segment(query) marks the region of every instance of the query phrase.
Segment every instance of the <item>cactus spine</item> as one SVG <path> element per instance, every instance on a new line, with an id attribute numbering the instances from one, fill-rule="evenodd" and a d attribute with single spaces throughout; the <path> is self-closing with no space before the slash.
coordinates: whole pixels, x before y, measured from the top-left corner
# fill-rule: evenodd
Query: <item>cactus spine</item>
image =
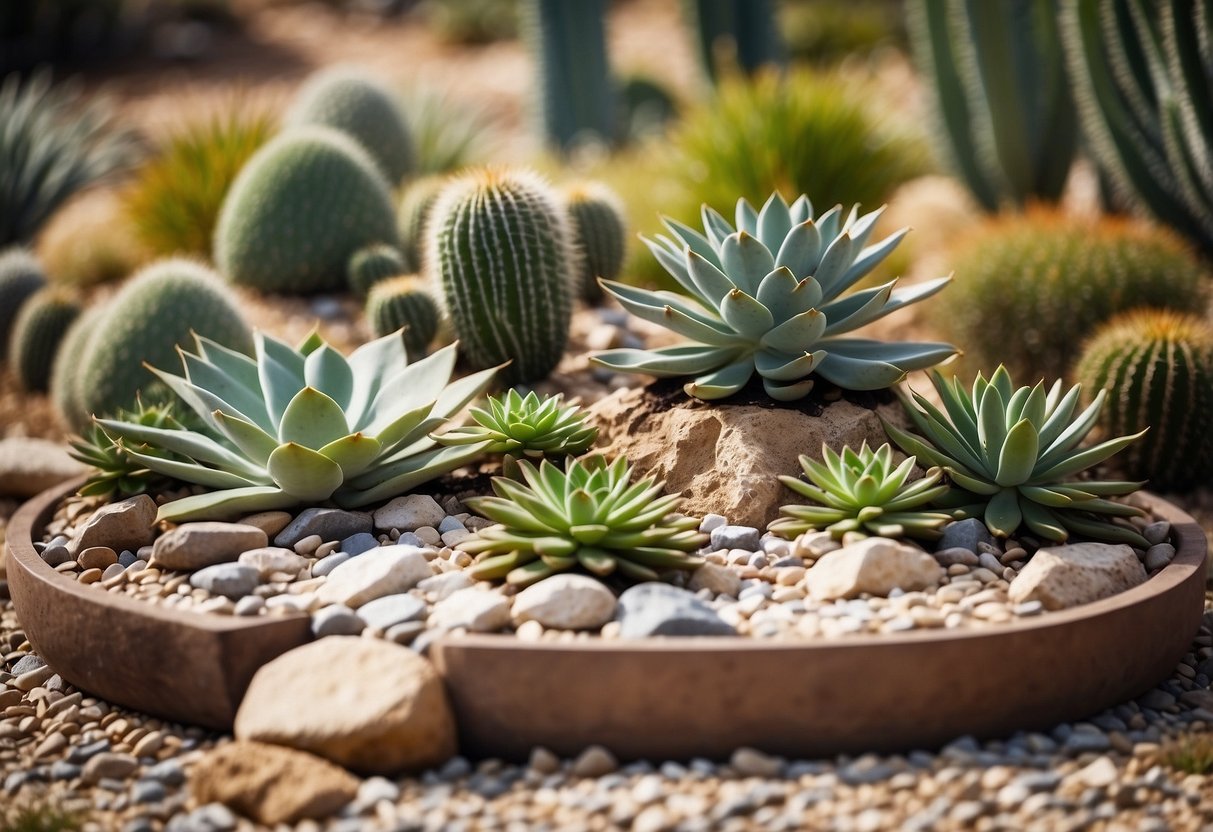
<path id="1" fill-rule="evenodd" d="M 44 392 L 48 389 L 52 367 L 58 348 L 68 328 L 80 313 L 80 306 L 70 295 L 60 289 L 48 288 L 36 293 L 22 306 L 14 325 L 10 343 L 8 360 L 20 383 L 27 391 Z"/>
<path id="2" fill-rule="evenodd" d="M 449 180 L 448 175 L 434 174 L 417 179 L 409 184 L 402 194 L 397 219 L 401 250 L 409 269 L 420 272 L 423 268 L 424 244 L 426 225 L 434 204 L 443 187 Z"/>
<path id="3" fill-rule="evenodd" d="M 21 308 L 30 297 L 46 285 L 46 280 L 40 265 L 34 256 L 27 250 L 21 247 L 12 247 L 0 252 L 0 360 L 6 357 L 15 322 Z"/>
<path id="4" fill-rule="evenodd" d="M 423 355 L 437 334 L 441 315 L 438 306 L 425 288 L 421 279 L 414 275 L 404 275 L 378 283 L 371 289 L 367 302 L 366 313 L 374 335 L 380 337 L 402 329 L 407 354 L 412 358 Z"/>
<path id="5" fill-rule="evenodd" d="M 1196 316 L 1168 310 L 1139 309 L 1111 320 L 1089 341 L 1074 373 L 1089 395 L 1104 387 L 1110 392 L 1101 419 L 1112 436 L 1149 428 L 1145 436 L 1117 457 L 1132 478 L 1148 478 L 1153 488 L 1182 489 L 1206 483 L 1213 472 L 1213 328 Z"/>
<path id="6" fill-rule="evenodd" d="M 462 176 L 445 189 L 433 209 L 427 237 L 427 265 L 440 280 L 445 301 L 464 355 L 472 366 L 482 368 L 512 362 L 497 378 L 507 386 L 545 377 L 559 362 L 567 340 L 571 305 L 570 280 L 577 267 L 564 214 L 546 183 L 536 174 L 498 169 L 487 169 Z"/>
<path id="7" fill-rule="evenodd" d="M 389 245 L 377 244 L 358 251 L 351 260 L 348 272 L 349 287 L 358 297 L 365 297 L 371 290 L 373 286 L 381 281 L 404 274 L 407 270 L 406 262 L 399 250 Z"/>
<path id="8" fill-rule="evenodd" d="M 597 281 L 599 277 L 610 280 L 616 279 L 624 261 L 626 250 L 626 234 L 622 203 L 615 193 L 600 183 L 591 182 L 571 186 L 564 191 L 573 240 L 581 255 L 581 268 L 575 280 L 574 293 L 589 303 L 598 303 L 602 298 L 602 291 Z"/>

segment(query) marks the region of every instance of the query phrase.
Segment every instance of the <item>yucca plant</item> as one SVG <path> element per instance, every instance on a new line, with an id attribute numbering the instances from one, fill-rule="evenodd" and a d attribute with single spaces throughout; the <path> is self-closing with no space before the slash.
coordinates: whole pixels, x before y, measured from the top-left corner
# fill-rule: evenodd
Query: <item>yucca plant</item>
<path id="1" fill-rule="evenodd" d="M 246 513 L 330 500 L 344 507 L 357 507 L 396 495 L 462 465 L 482 453 L 482 446 L 441 447 L 428 435 L 456 414 L 492 381 L 495 367 L 450 383 L 456 356 L 455 344 L 410 365 L 399 332 L 367 343 L 346 358 L 313 333 L 297 350 L 261 332 L 257 335 L 255 360 L 203 338 L 196 338 L 196 354 L 181 352 L 184 375 L 151 370 L 203 420 L 203 431 L 173 430 L 108 419 L 97 421 L 109 437 L 127 442 L 127 454 L 151 470 L 216 490 L 167 503 L 159 508 L 159 520 L 222 519 Z M 188 458 L 185 463 L 134 450 L 135 442 Z"/>
<path id="2" fill-rule="evenodd" d="M 1131 494 L 1144 484 L 1137 482 L 1075 479 L 1076 475 L 1110 458 L 1143 434 L 1115 437 L 1088 448 L 1078 447 L 1097 422 L 1105 397 L 1104 390 L 1075 418 L 1081 392 L 1080 384 L 1064 391 L 1060 379 L 1046 392 L 1043 381 L 1032 387 L 1015 388 L 1007 368 L 1000 366 L 988 380 L 979 373 L 969 393 L 956 378 L 948 380 L 933 372 L 932 381 L 944 406 L 942 411 L 920 394 L 902 400 L 919 436 L 885 423 L 886 432 L 902 450 L 943 469 L 954 487 L 936 503 L 959 509 L 962 515 L 983 517 L 987 527 L 995 537 L 1008 538 L 1024 526 L 1032 533 L 1050 542 L 1065 542 L 1074 533 L 1093 540 L 1147 547 L 1145 539 L 1131 528 L 1110 522 L 1110 518 L 1142 515 L 1141 509 L 1105 498 Z"/>
<path id="3" fill-rule="evenodd" d="M 842 388 L 853 390 L 883 389 L 901 381 L 908 371 L 931 367 L 957 352 L 951 344 L 923 342 L 887 343 L 845 335 L 898 309 L 935 294 L 951 280 L 945 277 L 898 291 L 895 280 L 879 287 L 845 294 L 894 250 L 908 228 L 867 246 L 880 210 L 860 216 L 857 205 L 844 219 L 840 205 L 814 218 L 811 202 L 803 195 L 791 207 L 775 192 L 758 213 L 742 198 L 736 205 L 737 230 L 707 205 L 702 212 L 705 235 L 670 219 L 665 224 L 671 235 L 644 240 L 652 252 L 689 295 L 645 290 L 606 280 L 601 285 L 633 314 L 692 339 L 692 344 L 648 350 L 618 349 L 595 354 L 593 362 L 617 371 L 666 377 L 695 376 L 684 388 L 689 395 L 703 399 L 721 399 L 739 392 L 757 371 L 768 396 L 788 402 L 807 396 L 817 375 Z"/>
<path id="4" fill-rule="evenodd" d="M 809 482 L 785 474 L 778 479 L 790 489 L 815 505 L 786 505 L 779 509 L 784 516 L 768 525 L 771 532 L 789 539 L 809 531 L 825 530 L 838 540 L 848 533 L 892 538 L 909 537 L 933 541 L 941 536 L 941 527 L 952 519 L 949 513 L 930 509 L 930 504 L 948 491 L 948 486 L 942 483 L 943 471 L 937 467 L 930 469 L 923 478 L 909 481 L 917 459 L 911 455 L 895 466 L 892 447 L 886 443 L 873 452 L 865 442 L 858 452 L 845 445 L 839 454 L 823 442 L 821 462 L 801 454 L 799 461 Z"/>
<path id="5" fill-rule="evenodd" d="M 150 469 L 129 455 L 123 442 L 111 440 L 98 423 L 93 422 L 82 435 L 70 439 L 72 457 L 90 467 L 93 471 L 78 492 L 81 496 L 124 497 L 145 493 L 168 478 Z M 134 410 L 118 412 L 115 419 L 147 427 L 170 430 L 186 430 L 185 426 L 173 417 L 173 404 L 159 405 L 146 405 L 139 399 Z M 143 443 L 134 446 L 139 453 L 154 455 L 187 463 L 186 458 Z"/>
<path id="6" fill-rule="evenodd" d="M 505 579 L 510 584 L 524 586 L 578 566 L 601 578 L 615 573 L 636 581 L 658 580 L 662 569 L 698 569 L 703 560 L 687 554 L 705 544 L 708 538 L 697 531 L 699 520 L 670 514 L 682 499 L 676 495 L 660 496 L 664 485 L 650 478 L 631 483 L 631 468 L 622 456 L 608 465 L 600 455 L 581 460 L 569 457 L 563 470 L 544 459 L 538 468 L 525 459 L 519 463 L 523 483 L 504 477 L 493 478 L 494 496 L 467 499 L 468 507 L 499 524 L 485 529 L 460 544 L 463 550 L 479 556 L 469 573 L 477 580 Z"/>

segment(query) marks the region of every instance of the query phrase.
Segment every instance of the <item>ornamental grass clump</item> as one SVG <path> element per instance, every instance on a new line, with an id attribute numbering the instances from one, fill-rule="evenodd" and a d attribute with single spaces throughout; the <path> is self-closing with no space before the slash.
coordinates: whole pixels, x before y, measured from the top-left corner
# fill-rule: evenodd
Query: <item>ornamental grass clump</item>
<path id="1" fill-rule="evenodd" d="M 786 475 L 778 479 L 792 491 L 812 501 L 813 505 L 786 505 L 779 509 L 784 516 L 768 525 L 771 532 L 790 540 L 808 531 L 826 530 L 837 540 L 846 534 L 892 538 L 909 537 L 927 540 L 937 540 L 942 534 L 941 527 L 952 519 L 950 514 L 929 508 L 933 502 L 949 490 L 942 482 L 943 470 L 937 467 L 929 469 L 924 477 L 909 481 L 917 459 L 911 456 L 894 466 L 892 447 L 886 443 L 873 452 L 865 442 L 858 452 L 845 445 L 839 454 L 823 443 L 821 463 L 802 454 L 798 459 L 809 482 Z"/>
<path id="2" fill-rule="evenodd" d="M 700 399 L 721 399 L 738 393 L 757 371 L 767 395 L 776 400 L 791 401 L 807 396 L 817 375 L 845 390 L 880 390 L 900 382 L 909 371 L 931 367 L 957 353 L 951 344 L 923 342 L 889 343 L 849 336 L 852 331 L 940 291 L 950 280 L 949 276 L 898 290 L 896 280 L 873 288 L 848 292 L 897 247 L 907 228 L 867 246 L 880 210 L 860 216 L 857 205 L 845 218 L 839 205 L 814 218 L 809 198 L 801 196 L 791 207 L 775 192 L 758 213 L 742 198 L 736 205 L 736 229 L 707 205 L 702 212 L 704 235 L 669 218 L 664 221 L 671 236 L 660 235 L 644 242 L 687 294 L 645 290 L 606 280 L 601 285 L 633 314 L 691 339 L 689 344 L 653 349 L 616 349 L 595 354 L 593 362 L 617 371 L 667 377 L 694 376 L 684 387 L 687 394 Z"/>
<path id="3" fill-rule="evenodd" d="M 902 450 L 944 470 L 953 487 L 936 504 L 957 508 L 961 516 L 981 516 L 990 532 L 998 538 L 1011 537 L 1022 527 L 1046 541 L 1061 543 L 1074 534 L 1093 540 L 1147 547 L 1147 541 L 1133 528 L 1111 522 L 1113 518 L 1141 515 L 1142 510 L 1107 498 L 1129 495 L 1144 484 L 1140 482 L 1075 479 L 1076 475 L 1110 458 L 1145 433 L 1112 438 L 1086 449 L 1078 446 L 1097 423 L 1106 395 L 1103 391 L 1075 418 L 1081 392 L 1081 384 L 1064 391 L 1060 379 L 1047 392 L 1042 381 L 1031 387 L 1015 388 L 1007 368 L 1000 366 L 988 380 L 979 373 L 971 391 L 965 391 L 956 377 L 949 380 L 934 372 L 931 379 L 943 403 L 943 412 L 919 393 L 901 399 L 919 435 L 908 433 L 886 422 L 885 431 Z"/>
<path id="4" fill-rule="evenodd" d="M 697 569 L 703 560 L 688 554 L 707 543 L 707 536 L 697 531 L 699 520 L 671 513 L 682 499 L 676 495 L 661 496 L 663 485 L 650 477 L 633 483 L 631 468 L 622 456 L 608 465 L 600 455 L 580 460 L 569 458 L 563 470 L 545 459 L 537 468 L 526 459 L 519 463 L 523 483 L 504 477 L 493 478 L 494 497 L 471 498 L 465 502 L 473 510 L 498 523 L 462 542 L 461 549 L 479 557 L 468 572 L 476 580 L 504 579 L 510 584 L 524 586 L 579 566 L 598 578 L 616 574 L 634 581 L 659 580 L 663 569 Z"/>

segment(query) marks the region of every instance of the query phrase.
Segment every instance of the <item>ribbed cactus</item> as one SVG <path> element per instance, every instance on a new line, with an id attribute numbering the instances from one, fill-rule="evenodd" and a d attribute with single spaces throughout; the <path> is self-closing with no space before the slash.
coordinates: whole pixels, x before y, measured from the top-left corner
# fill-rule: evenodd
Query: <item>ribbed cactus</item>
<path id="1" fill-rule="evenodd" d="M 344 290 L 350 258 L 359 250 L 374 243 L 396 243 L 395 217 L 389 187 L 369 156 L 354 140 L 330 128 L 312 127 L 286 131 L 258 151 L 241 172 L 227 194 L 216 229 L 215 259 L 221 271 L 233 282 L 264 291 L 294 293 Z"/>
<path id="2" fill-rule="evenodd" d="M 52 367 L 59 347 L 70 325 L 80 313 L 80 306 L 70 294 L 61 289 L 46 288 L 31 296 L 21 308 L 14 325 L 9 347 L 8 361 L 22 387 L 28 391 L 45 392 L 48 388 Z"/>
<path id="3" fill-rule="evenodd" d="M 1086 346 L 1074 373 L 1090 396 L 1103 387 L 1110 392 L 1100 422 L 1111 435 L 1135 433 L 1148 427 L 1150 431 L 1116 458 L 1131 478 L 1148 479 L 1154 489 L 1182 489 L 1208 483 L 1213 471 L 1213 329 L 1201 317 L 1168 310 L 1139 309 L 1118 317 L 1104 325 Z"/>
<path id="4" fill-rule="evenodd" d="M 88 422 L 89 415 L 81 401 L 81 386 L 79 382 L 84 364 L 85 348 L 108 310 L 105 304 L 95 304 L 84 310 L 67 329 L 52 365 L 49 388 L 51 399 L 67 427 L 77 432 L 83 432 Z"/>
<path id="5" fill-rule="evenodd" d="M 997 0 L 988 3 L 969 0 L 911 0 L 906 11 L 916 61 L 925 77 L 953 166 L 975 197 L 990 212 L 1007 203 L 1020 207 L 1033 200 L 1057 201 L 1064 186 L 1078 143 L 1077 118 L 1068 83 L 1056 16 L 1056 0 Z"/>
<path id="6" fill-rule="evenodd" d="M 302 87 L 285 119 L 287 127 L 318 125 L 337 129 L 355 139 L 373 157 L 383 174 L 394 187 L 416 169 L 414 142 L 404 113 L 395 94 L 378 80 L 353 67 L 337 66 L 315 73 Z"/>
<path id="7" fill-rule="evenodd" d="M 192 332 L 242 352 L 252 352 L 252 334 L 240 315 L 238 302 L 217 274 L 204 266 L 188 260 L 172 259 L 150 264 L 133 277 L 110 302 L 81 353 L 76 395 L 85 414 L 106 414 L 134 404 L 136 393 L 156 381 L 142 364 L 167 367 L 180 360 L 176 348 L 194 344 Z"/>
<path id="8" fill-rule="evenodd" d="M 684 16 L 694 35 L 697 49 L 703 71 L 709 80 L 714 82 L 734 67 L 749 74 L 766 65 L 782 63 L 782 51 L 775 14 L 775 3 L 770 0 L 683 0 Z"/>
<path id="9" fill-rule="evenodd" d="M 626 251 L 626 231 L 622 202 L 616 194 L 606 186 L 597 182 L 576 183 L 564 189 L 563 194 L 566 202 L 574 244 L 581 255 L 581 268 L 575 279 L 574 292 L 591 304 L 602 300 L 603 293 L 597 281 L 599 277 L 615 281 L 622 267 Z"/>
<path id="10" fill-rule="evenodd" d="M 571 306 L 570 282 L 578 267 L 563 211 L 544 180 L 533 173 L 490 168 L 464 175 L 445 188 L 433 210 L 427 234 L 427 268 L 441 283 L 445 301 L 464 355 L 473 367 L 482 368 L 512 362 L 497 378 L 508 386 L 545 377 L 559 363 L 567 340 Z"/>
<path id="11" fill-rule="evenodd" d="M 20 247 L 10 247 L 0 253 L 0 359 L 5 358 L 14 324 L 21 307 L 30 297 L 46 285 L 46 280 L 41 266 L 36 259 L 27 249 Z"/>
<path id="12" fill-rule="evenodd" d="M 405 275 L 377 283 L 371 290 L 367 300 L 366 315 L 375 336 L 380 337 L 403 328 L 406 351 L 411 360 L 425 354 L 426 349 L 436 336 L 439 326 L 441 314 L 437 304 L 426 289 L 422 280 L 414 275 Z"/>
<path id="13" fill-rule="evenodd" d="M 1065 377 L 1082 341 L 1100 324 L 1117 314 L 1141 305 L 1182 310 L 1204 309 L 1207 274 L 1179 239 L 1163 231 L 1116 220 L 1083 221 L 1050 211 L 1037 210 L 992 221 L 965 241 L 949 260 L 956 275 L 949 305 L 932 310 L 936 326 L 965 349 L 964 361 L 974 369 L 990 370 L 1004 362 L 1016 377 L 1029 381 Z"/>
<path id="14" fill-rule="evenodd" d="M 401 196 L 397 219 L 401 250 L 410 269 L 416 271 L 421 271 L 423 267 L 424 244 L 426 224 L 434 204 L 444 185 L 449 181 L 449 176 L 442 174 L 435 174 L 419 178 L 408 185 Z"/>
<path id="15" fill-rule="evenodd" d="M 351 258 L 348 271 L 348 279 L 350 290 L 360 297 L 365 297 L 371 290 L 373 286 L 381 281 L 404 274 L 408 271 L 405 259 L 397 248 L 384 244 L 376 244 L 360 250 Z"/>
<path id="16" fill-rule="evenodd" d="M 1194 241 L 1206 254 L 1213 251 L 1213 88 L 1213 3 L 1208 0 L 1157 0 L 1151 3 L 1122 0 L 1070 0 L 1062 5 L 1062 29 L 1084 129 L 1095 156 L 1127 206 L 1141 208 Z"/>

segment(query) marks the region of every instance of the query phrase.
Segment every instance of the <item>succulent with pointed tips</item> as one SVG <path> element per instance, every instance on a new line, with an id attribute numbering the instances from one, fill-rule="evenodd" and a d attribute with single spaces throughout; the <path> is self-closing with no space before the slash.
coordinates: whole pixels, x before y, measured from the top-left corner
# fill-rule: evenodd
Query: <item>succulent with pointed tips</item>
<path id="1" fill-rule="evenodd" d="M 124 497 L 147 492 L 157 481 L 166 479 L 129 455 L 124 442 L 111 439 L 95 421 L 81 436 L 72 438 L 70 456 L 94 469 L 78 493 L 82 496 Z M 116 418 L 146 427 L 180 430 L 187 429 L 173 417 L 173 405 L 145 405 L 138 399 L 134 410 L 120 411 Z M 184 457 L 141 443 L 135 446 L 138 452 L 163 456 L 181 461 L 187 461 Z"/>
<path id="2" fill-rule="evenodd" d="M 557 455 L 581 454 L 597 439 L 598 429 L 588 423 L 577 405 L 562 406 L 563 395 L 539 397 L 533 390 L 524 397 L 512 388 L 503 395 L 489 397 L 486 408 L 471 408 L 470 412 L 475 424 L 453 429 L 436 438 L 440 443 L 448 445 L 489 443 L 485 448 L 486 453 L 499 453 L 536 458 Z"/>

